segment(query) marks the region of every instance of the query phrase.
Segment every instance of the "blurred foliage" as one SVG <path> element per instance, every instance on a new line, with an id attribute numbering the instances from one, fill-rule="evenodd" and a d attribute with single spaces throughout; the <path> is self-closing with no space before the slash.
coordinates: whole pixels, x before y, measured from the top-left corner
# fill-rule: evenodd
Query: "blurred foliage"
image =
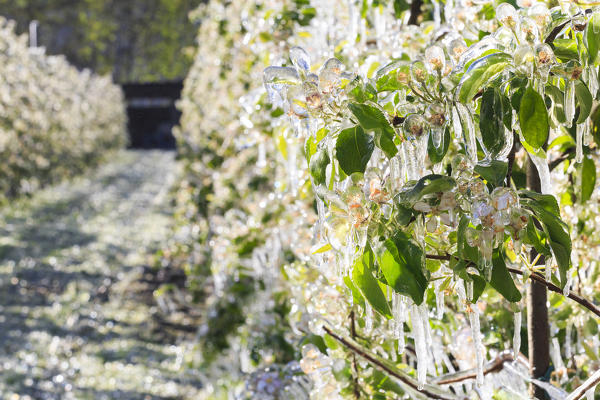
<path id="1" fill-rule="evenodd" d="M 116 82 L 171 80 L 182 78 L 186 75 L 191 63 L 196 29 L 187 14 L 201 4 L 201 0 L 0 0 L 0 14 L 18 21 L 18 33 L 28 33 L 29 21 L 39 20 L 38 41 L 39 45 L 46 47 L 51 54 L 65 54 L 70 62 L 81 68 L 90 68 L 101 74 L 112 73 Z"/>

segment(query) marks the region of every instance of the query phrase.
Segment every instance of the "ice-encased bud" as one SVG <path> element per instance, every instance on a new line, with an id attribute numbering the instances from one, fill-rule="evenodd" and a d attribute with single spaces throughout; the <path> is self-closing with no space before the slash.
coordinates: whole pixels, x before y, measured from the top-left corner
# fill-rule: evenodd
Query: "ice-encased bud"
<path id="1" fill-rule="evenodd" d="M 536 62 L 538 68 L 550 68 L 551 66 L 556 60 L 554 53 L 552 49 L 549 45 L 545 43 L 537 44 L 535 48 Z"/>
<path id="2" fill-rule="evenodd" d="M 518 203 L 518 197 L 516 193 L 512 189 L 504 187 L 499 187 L 494 189 L 491 194 L 492 205 L 496 210 L 500 211 L 504 211 L 514 206 Z"/>
<path id="3" fill-rule="evenodd" d="M 431 72 L 437 72 L 441 73 L 445 70 L 446 62 L 444 51 L 441 47 L 437 45 L 429 46 L 425 51 L 425 60 L 427 64 L 428 70 Z"/>
<path id="4" fill-rule="evenodd" d="M 290 67 L 286 67 L 270 66 L 265 69 L 263 73 L 263 80 L 265 84 L 276 84 L 295 85 L 300 83 L 300 79 L 298 74 L 295 69 Z"/>
<path id="5" fill-rule="evenodd" d="M 297 46 L 290 48 L 290 58 L 293 65 L 300 71 L 304 71 L 307 75 L 310 71 L 310 57 L 306 51 L 302 47 Z"/>
<path id="6" fill-rule="evenodd" d="M 424 62 L 419 60 L 412 63 L 410 71 L 412 79 L 420 83 L 424 83 L 427 79 L 428 75 L 427 69 Z"/>
<path id="7" fill-rule="evenodd" d="M 497 7 L 496 12 L 496 17 L 501 24 L 513 30 L 517 25 L 518 19 L 518 15 L 516 10 L 511 4 L 507 3 L 502 3 Z"/>
<path id="8" fill-rule="evenodd" d="M 314 110 L 319 109 L 322 105 L 322 97 L 317 84 L 312 82 L 305 82 L 303 85 L 303 90 L 305 94 L 307 108 L 310 110 Z"/>
<path id="9" fill-rule="evenodd" d="M 428 126 L 427 122 L 422 115 L 418 114 L 412 114 L 407 116 L 403 124 L 404 131 L 407 139 L 412 140 L 422 137 L 427 131 Z"/>
<path id="10" fill-rule="evenodd" d="M 530 43 L 535 43 L 539 41 L 539 35 L 540 37 L 539 29 L 535 21 L 530 18 L 522 17 L 518 26 L 517 35 L 521 43 L 527 42 Z"/>
<path id="11" fill-rule="evenodd" d="M 515 50 L 514 55 L 514 62 L 517 69 L 521 73 L 529 76 L 532 75 L 535 64 L 535 56 L 534 51 L 532 47 L 528 45 L 521 45 Z"/>
<path id="12" fill-rule="evenodd" d="M 463 38 L 456 38 L 449 42 L 447 49 L 450 56 L 456 61 L 458 61 L 458 60 L 463 53 L 469 48 Z"/>
<path id="13" fill-rule="evenodd" d="M 434 103 L 427 108 L 425 115 L 426 120 L 434 127 L 440 127 L 444 126 L 447 120 L 446 115 L 445 107 L 440 103 Z"/>
<path id="14" fill-rule="evenodd" d="M 580 14 L 573 16 L 571 20 L 571 24 L 574 31 L 584 31 L 586 26 L 587 26 L 587 20 L 583 14 Z"/>
<path id="15" fill-rule="evenodd" d="M 334 58 L 329 58 L 324 64 L 321 69 L 319 73 L 319 83 L 321 90 L 325 93 L 330 93 L 336 88 L 340 85 L 342 71 L 343 73 L 344 66 L 338 59 Z"/>
<path id="16" fill-rule="evenodd" d="M 542 3 L 536 3 L 528 9 L 528 14 L 531 19 L 535 21 L 539 28 L 541 32 L 544 32 L 547 27 L 551 21 L 551 14 L 546 4 Z"/>

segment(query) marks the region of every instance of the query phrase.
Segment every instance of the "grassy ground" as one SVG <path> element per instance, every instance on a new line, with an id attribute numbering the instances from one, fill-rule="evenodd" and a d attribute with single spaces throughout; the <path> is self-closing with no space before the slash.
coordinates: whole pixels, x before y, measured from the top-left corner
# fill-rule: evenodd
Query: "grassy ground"
<path id="1" fill-rule="evenodd" d="M 44 190 L 31 199 L 20 201 L 0 211 L 0 399 L 175 399 L 196 398 L 201 386 L 199 377 L 185 368 L 193 349 L 194 333 L 185 322 L 163 324 L 164 316 L 152 295 L 157 274 L 151 267 L 151 256 L 170 235 L 171 212 L 168 191 L 178 172 L 173 153 L 123 151 L 93 175 Z"/>

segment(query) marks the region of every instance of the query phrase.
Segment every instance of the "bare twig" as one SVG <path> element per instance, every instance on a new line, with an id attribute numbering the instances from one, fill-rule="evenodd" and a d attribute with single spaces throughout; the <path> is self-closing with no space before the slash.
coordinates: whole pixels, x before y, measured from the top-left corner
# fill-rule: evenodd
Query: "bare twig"
<path id="1" fill-rule="evenodd" d="M 423 4 L 423 0 L 413 0 L 411 4 L 410 12 L 410 16 L 408 21 L 408 25 L 418 25 L 418 19 L 421 14 L 421 8 Z"/>

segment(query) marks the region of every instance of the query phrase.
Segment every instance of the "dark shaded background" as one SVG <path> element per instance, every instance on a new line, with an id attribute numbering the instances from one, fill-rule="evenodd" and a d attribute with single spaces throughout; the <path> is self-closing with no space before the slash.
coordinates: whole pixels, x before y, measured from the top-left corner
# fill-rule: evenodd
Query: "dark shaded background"
<path id="1" fill-rule="evenodd" d="M 0 0 L 0 14 L 17 21 L 17 31 L 21 33 L 28 32 L 30 20 L 39 20 L 38 44 L 47 48 L 48 54 L 64 54 L 70 62 L 80 68 L 89 68 L 100 74 L 112 73 L 114 80 L 119 83 L 137 81 L 172 81 L 184 78 L 191 64 L 196 28 L 189 20 L 188 13 L 196 8 L 203 0 Z"/>

